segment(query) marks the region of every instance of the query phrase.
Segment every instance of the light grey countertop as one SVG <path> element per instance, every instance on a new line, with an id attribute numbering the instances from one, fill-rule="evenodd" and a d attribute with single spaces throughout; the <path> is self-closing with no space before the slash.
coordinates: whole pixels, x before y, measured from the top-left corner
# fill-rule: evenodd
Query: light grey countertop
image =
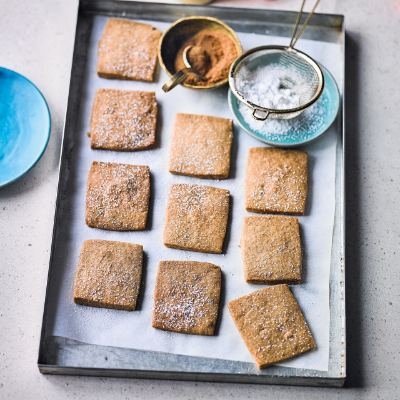
<path id="1" fill-rule="evenodd" d="M 347 35 L 346 59 L 347 198 L 346 279 L 347 313 L 347 381 L 345 389 L 330 389 L 188 382 L 91 378 L 41 375 L 36 364 L 46 286 L 62 132 L 67 99 L 78 1 L 47 0 L 29 1 L 0 0 L 0 66 L 15 70 L 30 79 L 42 92 L 48 102 L 52 119 L 51 137 L 44 155 L 35 167 L 15 183 L 0 189 L 0 399 L 94 399 L 127 398 L 153 399 L 162 398 L 187 399 L 254 399 L 258 398 L 301 399 L 395 399 L 400 398 L 399 378 L 400 362 L 400 300 L 398 262 L 400 251 L 400 216 L 396 206 L 400 190 L 400 136 L 399 132 L 400 76 L 399 68 L 400 2 L 393 0 L 322 0 L 319 12 L 345 14 Z M 301 0 L 251 1 L 253 7 L 297 10 Z M 219 0 L 224 5 L 242 5 L 244 0 Z"/>

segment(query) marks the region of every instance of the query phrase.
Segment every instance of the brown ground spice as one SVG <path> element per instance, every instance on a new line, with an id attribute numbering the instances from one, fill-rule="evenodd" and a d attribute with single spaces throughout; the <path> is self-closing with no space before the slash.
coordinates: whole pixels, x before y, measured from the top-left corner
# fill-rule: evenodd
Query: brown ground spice
<path id="1" fill-rule="evenodd" d="M 188 60 L 192 67 L 197 72 L 205 76 L 207 80 L 203 81 L 191 74 L 185 81 L 186 84 L 197 86 L 210 86 L 227 78 L 231 64 L 237 58 L 238 54 L 236 46 L 234 42 L 228 35 L 221 31 L 217 30 L 210 30 L 206 29 L 200 31 L 196 34 L 185 41 L 178 52 L 175 61 L 175 65 L 176 71 L 185 68 L 182 55 L 184 50 L 187 46 L 194 46 L 187 54 Z"/>

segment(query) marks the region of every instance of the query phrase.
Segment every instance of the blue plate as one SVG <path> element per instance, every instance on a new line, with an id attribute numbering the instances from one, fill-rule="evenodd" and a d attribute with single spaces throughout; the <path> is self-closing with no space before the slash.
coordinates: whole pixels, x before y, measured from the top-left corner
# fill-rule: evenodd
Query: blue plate
<path id="1" fill-rule="evenodd" d="M 13 71 L 0 67 L 0 188 L 18 179 L 32 168 L 41 157 L 47 145 L 49 139 L 51 126 L 49 109 L 43 96 L 37 88 L 26 78 Z"/>
<path id="2" fill-rule="evenodd" d="M 306 144 L 318 138 L 331 126 L 337 115 L 340 103 L 340 94 L 336 83 L 333 77 L 327 69 L 322 66 L 325 78 L 325 87 L 323 93 L 320 98 L 315 104 L 298 116 L 289 120 L 257 121 L 251 119 L 251 127 L 239 111 L 239 107 L 243 113 L 247 112 L 249 117 L 251 118 L 251 109 L 246 106 L 238 100 L 230 89 L 228 95 L 228 101 L 231 111 L 240 127 L 252 136 L 261 141 L 270 145 L 284 147 L 292 147 Z M 262 127 L 266 124 L 268 133 L 260 133 L 258 126 Z"/>

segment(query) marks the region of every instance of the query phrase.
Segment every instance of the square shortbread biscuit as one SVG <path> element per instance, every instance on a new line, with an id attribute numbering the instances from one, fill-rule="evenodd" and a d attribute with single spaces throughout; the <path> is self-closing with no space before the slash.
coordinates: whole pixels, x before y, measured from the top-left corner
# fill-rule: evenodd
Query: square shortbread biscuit
<path id="1" fill-rule="evenodd" d="M 288 286 L 284 284 L 264 288 L 232 301 L 228 303 L 228 307 L 241 336 L 259 368 L 281 361 L 285 360 L 315 348 L 315 344 L 312 335 L 297 303 Z"/>
<path id="2" fill-rule="evenodd" d="M 251 148 L 249 152 L 247 163 L 245 185 L 245 204 L 246 210 L 258 213 L 276 213 L 300 215 L 304 215 L 307 192 L 307 181 L 308 177 L 307 168 L 307 153 L 295 150 L 287 150 L 275 148 L 261 147 L 263 148 Z"/>
<path id="3" fill-rule="evenodd" d="M 99 162 L 93 162 L 90 169 L 87 186 L 86 207 L 86 223 L 89 227 L 93 227 L 108 230 L 115 230 L 124 231 L 145 229 L 148 211 L 150 192 L 150 171 L 148 166 L 136 166 L 127 164 L 123 164 Z"/>
<path id="4" fill-rule="evenodd" d="M 210 253 L 221 253 L 226 230 L 229 210 L 229 191 L 207 186 L 187 184 L 174 184 L 170 186 L 163 238 L 164 245 L 168 247 L 179 249 Z"/>
<path id="5" fill-rule="evenodd" d="M 150 25 L 131 21 L 116 19 L 109 19 L 106 24 L 104 32 L 99 44 L 98 59 L 98 66 L 97 71 L 99 76 L 104 78 L 136 80 L 149 82 L 153 81 L 157 58 L 158 44 L 162 32 Z"/>
<path id="6" fill-rule="evenodd" d="M 157 104 L 154 92 L 138 91 L 128 91 L 108 89 L 101 89 L 96 92 L 93 108 L 90 127 L 91 149 L 104 149 L 120 151 L 128 151 L 146 149 L 154 147 L 157 117 Z"/>
<path id="7" fill-rule="evenodd" d="M 251 283 L 271 284 L 272 283 L 300 283 L 301 278 L 302 260 L 302 255 L 298 219 L 293 217 L 273 216 L 252 216 L 244 218 L 240 244 L 244 266 L 244 274 L 246 282 Z"/>
<path id="8" fill-rule="evenodd" d="M 159 265 L 156 282 L 152 326 L 158 329 L 191 334 L 213 335 L 217 319 L 221 285 L 221 268 L 210 263 L 189 261 L 162 261 Z"/>
<path id="9" fill-rule="evenodd" d="M 137 300 L 140 286 L 142 271 L 143 249 L 142 245 L 114 241 L 98 240 L 88 240 L 83 243 L 75 279 L 74 290 L 73 296 L 75 303 L 88 306 L 119 309 L 124 310 L 131 311 L 135 310 Z"/>
<path id="10" fill-rule="evenodd" d="M 233 126 L 232 120 L 216 117 L 177 113 L 175 121 L 170 152 L 169 167 L 169 172 L 180 175 L 184 175 L 193 176 L 198 178 L 221 179 L 228 178 L 230 166 L 230 157 L 233 134 L 232 130 Z"/>

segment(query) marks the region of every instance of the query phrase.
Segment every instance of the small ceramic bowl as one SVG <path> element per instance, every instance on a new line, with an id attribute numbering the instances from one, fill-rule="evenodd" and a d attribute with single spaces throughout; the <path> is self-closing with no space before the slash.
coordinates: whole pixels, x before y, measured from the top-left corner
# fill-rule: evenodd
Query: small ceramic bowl
<path id="1" fill-rule="evenodd" d="M 267 121 L 263 122 L 255 121 L 261 127 L 265 124 L 271 124 L 269 123 L 280 124 L 286 127 L 293 125 L 282 135 L 271 132 L 267 133 L 262 133 L 247 122 L 240 111 L 241 103 L 229 89 L 228 100 L 230 109 L 236 121 L 243 130 L 255 138 L 269 145 L 283 147 L 295 147 L 307 144 L 315 140 L 323 135 L 333 123 L 338 113 L 340 105 L 340 93 L 334 78 L 328 70 L 321 65 L 325 78 L 325 85 L 323 93 L 315 105 L 310 107 L 318 106 L 319 111 L 318 115 L 319 123 L 313 123 L 303 125 L 300 130 L 294 128 L 297 121 L 305 116 L 303 114 L 288 120 L 283 120 Z M 245 106 L 245 110 L 251 115 L 251 109 Z"/>
<path id="2" fill-rule="evenodd" d="M 179 20 L 170 26 L 168 30 L 164 33 L 160 39 L 158 50 L 158 56 L 161 66 L 171 78 L 177 71 L 175 69 L 174 64 L 177 53 L 183 44 L 187 39 L 203 29 L 219 30 L 231 37 L 235 44 L 237 49 L 238 55 L 242 54 L 242 47 L 238 38 L 234 30 L 219 20 L 211 17 L 187 17 Z M 190 85 L 183 82 L 181 85 L 188 88 L 198 90 L 208 90 L 220 87 L 228 82 L 228 78 L 209 86 L 200 86 Z"/>

